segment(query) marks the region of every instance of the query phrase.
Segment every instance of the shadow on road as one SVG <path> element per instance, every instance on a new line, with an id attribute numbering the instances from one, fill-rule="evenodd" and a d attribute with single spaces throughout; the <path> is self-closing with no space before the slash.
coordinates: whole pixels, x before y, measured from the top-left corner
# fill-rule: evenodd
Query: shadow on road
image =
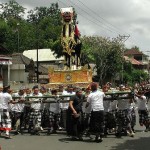
<path id="1" fill-rule="evenodd" d="M 66 138 L 62 138 L 58 140 L 61 142 L 68 143 L 70 142 L 74 142 L 71 138 L 67 137 Z"/>
<path id="2" fill-rule="evenodd" d="M 65 137 L 67 138 L 62 138 L 58 140 L 61 142 L 67 143 L 74 142 L 78 142 L 91 143 L 95 143 L 93 138 L 88 137 L 90 138 L 84 138 L 84 140 L 83 141 L 76 139 L 78 140 L 74 140 L 69 137 Z"/>
<path id="3" fill-rule="evenodd" d="M 150 148 L 150 137 L 143 137 L 138 139 L 132 140 L 128 140 L 123 143 L 117 143 L 117 146 L 112 147 L 112 149 L 110 150 L 149 150 Z"/>

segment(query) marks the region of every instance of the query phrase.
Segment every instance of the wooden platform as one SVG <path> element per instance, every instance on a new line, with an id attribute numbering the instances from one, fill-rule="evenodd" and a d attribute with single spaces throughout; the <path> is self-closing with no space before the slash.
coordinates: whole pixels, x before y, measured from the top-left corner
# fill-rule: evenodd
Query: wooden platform
<path id="1" fill-rule="evenodd" d="M 76 70 L 54 70 L 53 68 L 49 68 L 48 72 L 49 74 L 49 82 L 46 86 L 46 87 L 53 88 L 58 87 L 60 85 L 65 85 L 72 84 L 76 86 L 85 87 L 87 87 L 92 81 L 92 70 L 87 68 L 86 66 L 85 66 L 80 69 Z"/>

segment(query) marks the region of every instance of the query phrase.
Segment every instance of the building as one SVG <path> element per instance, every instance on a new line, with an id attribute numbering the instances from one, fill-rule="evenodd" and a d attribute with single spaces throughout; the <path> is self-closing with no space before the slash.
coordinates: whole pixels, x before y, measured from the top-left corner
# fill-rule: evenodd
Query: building
<path id="1" fill-rule="evenodd" d="M 9 85 L 10 79 L 10 67 L 12 64 L 12 58 L 8 56 L 9 52 L 8 50 L 1 45 L 0 46 L 0 87 L 6 86 Z"/>
<path id="2" fill-rule="evenodd" d="M 29 65 L 32 60 L 25 56 L 21 53 L 15 53 L 13 54 L 12 55 L 12 65 L 10 67 L 10 74 L 11 74 L 10 78 L 10 82 L 15 82 L 13 83 L 17 82 L 16 83 L 18 82 L 23 83 L 29 83 L 32 81 L 29 81 L 29 74 L 30 70 Z M 39 65 L 38 68 L 38 75 L 48 75 L 48 71 L 47 68 L 46 68 L 41 65 Z M 37 64 L 34 62 L 32 70 L 34 72 L 33 77 L 32 83 L 33 82 L 37 82 Z"/>
<path id="3" fill-rule="evenodd" d="M 53 51 L 50 49 L 38 49 L 38 63 L 47 68 L 51 66 L 52 67 L 53 67 L 58 70 L 60 69 L 60 71 L 63 67 L 63 65 L 64 57 L 57 58 Z M 23 53 L 23 55 L 30 59 L 33 59 L 34 62 L 37 62 L 37 49 L 32 49 L 34 50 L 25 50 Z"/>
<path id="4" fill-rule="evenodd" d="M 148 73 L 149 71 L 149 62 L 148 55 L 146 55 L 138 50 L 137 50 L 133 48 L 133 49 L 128 50 L 124 52 L 124 57 L 126 61 L 130 61 L 132 65 L 135 69 L 143 70 L 143 71 Z"/>

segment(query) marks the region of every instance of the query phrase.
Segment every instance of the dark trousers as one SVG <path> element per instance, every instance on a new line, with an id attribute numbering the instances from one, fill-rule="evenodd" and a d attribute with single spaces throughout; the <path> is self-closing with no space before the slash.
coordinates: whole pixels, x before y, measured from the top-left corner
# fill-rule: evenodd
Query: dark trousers
<path id="1" fill-rule="evenodd" d="M 16 130 L 18 131 L 19 130 L 20 132 L 23 125 L 23 122 L 24 116 L 23 112 L 14 112 L 16 111 L 12 112 L 13 116 L 12 114 L 12 127 Z"/>
<path id="2" fill-rule="evenodd" d="M 97 135 L 103 135 L 104 133 L 104 111 L 102 110 L 100 111 L 93 111 L 91 112 L 90 127 L 90 132 Z"/>

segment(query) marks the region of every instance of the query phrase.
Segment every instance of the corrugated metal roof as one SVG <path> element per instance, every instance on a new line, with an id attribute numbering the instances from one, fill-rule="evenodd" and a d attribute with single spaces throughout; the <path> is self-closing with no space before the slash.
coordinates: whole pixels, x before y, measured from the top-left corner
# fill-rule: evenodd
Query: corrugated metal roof
<path id="1" fill-rule="evenodd" d="M 57 61 L 62 60 L 64 60 L 64 57 L 56 58 L 57 57 L 53 54 L 55 53 L 50 50 L 52 49 L 38 49 L 38 61 L 54 61 L 59 60 Z M 24 55 L 30 59 L 33 59 L 33 61 L 37 61 L 37 49 L 32 49 L 34 50 L 26 50 L 23 52 L 23 56 Z"/>

